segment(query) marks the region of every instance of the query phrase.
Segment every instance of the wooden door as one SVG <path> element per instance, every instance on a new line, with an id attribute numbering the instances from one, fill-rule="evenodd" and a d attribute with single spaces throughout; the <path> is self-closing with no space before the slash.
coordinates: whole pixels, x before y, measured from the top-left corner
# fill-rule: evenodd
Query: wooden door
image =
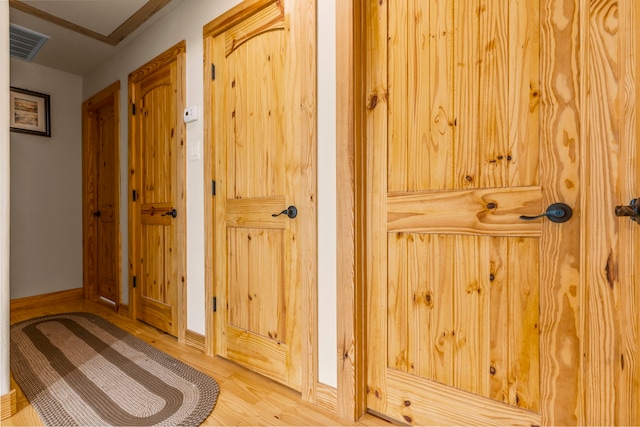
<path id="1" fill-rule="evenodd" d="M 301 30 L 294 17 L 304 8 L 311 11 L 310 2 L 253 1 L 242 4 L 205 28 L 213 29 L 207 43 L 215 72 L 211 87 L 213 170 L 215 189 L 213 216 L 215 232 L 213 269 L 217 310 L 216 353 L 298 390 L 302 390 L 304 362 L 308 357 L 302 342 L 309 339 L 302 312 L 313 299 L 308 293 L 309 285 L 315 282 L 315 138 L 312 97 L 315 85 L 313 62 L 303 62 L 309 51 L 296 58 L 302 34 L 313 26 Z M 315 307 L 306 311 L 312 320 Z"/>
<path id="2" fill-rule="evenodd" d="M 86 290 L 86 297 L 100 297 L 108 299 L 116 305 L 120 305 L 120 256 L 119 203 L 119 121 L 118 116 L 119 82 L 106 88 L 83 103 L 83 126 L 84 200 L 86 216 L 84 235 L 84 263 Z"/>
<path id="3" fill-rule="evenodd" d="M 543 0 L 507 1 L 419 1 L 366 3 L 367 41 L 367 206 L 367 407 L 410 424 L 534 425 L 637 424 L 638 378 L 638 302 L 638 228 L 613 216 L 613 204 L 624 204 L 638 192 L 637 167 L 638 136 L 635 122 L 637 31 L 638 8 L 633 1 L 557 2 Z M 573 218 L 559 224 L 547 218 L 526 220 L 559 201 L 573 208 Z"/>
<path id="4" fill-rule="evenodd" d="M 368 407 L 412 424 L 492 424 L 497 416 L 504 424 L 540 424 L 539 270 L 542 221 L 523 221 L 521 215 L 537 215 L 545 208 L 540 184 L 539 107 L 539 62 L 538 1 L 486 2 L 448 1 L 370 2 L 371 21 L 382 22 L 371 29 L 374 42 L 368 138 L 368 167 L 372 171 L 369 238 L 372 262 L 370 269 Z"/>
<path id="5" fill-rule="evenodd" d="M 108 105 L 97 111 L 96 117 L 98 142 L 97 159 L 97 211 L 93 213 L 97 221 L 97 241 L 98 245 L 97 258 L 97 295 L 118 304 L 118 277 L 119 273 L 118 264 L 119 222 L 116 217 L 117 212 L 115 208 L 119 194 L 114 184 L 118 182 L 115 175 L 117 171 L 116 166 L 120 160 L 114 156 L 118 152 L 113 148 L 116 142 L 115 133 L 118 129 L 114 126 L 115 118 L 113 105 Z"/>
<path id="6" fill-rule="evenodd" d="M 184 43 L 180 43 L 130 75 L 129 83 L 132 106 L 131 124 L 132 134 L 131 155 L 132 227 L 132 278 L 134 289 L 135 317 L 175 336 L 184 333 L 184 328 L 179 328 L 185 282 L 185 203 L 184 168 L 185 132 L 181 116 L 184 106 L 182 97 L 184 82 L 183 77 Z"/>
<path id="7" fill-rule="evenodd" d="M 582 86 L 584 100 L 581 127 L 584 143 L 580 153 L 582 172 L 581 177 L 583 222 L 582 227 L 581 264 L 584 270 L 581 276 L 580 345 L 579 352 L 583 361 L 581 376 L 583 389 L 578 388 L 576 404 L 582 407 L 573 418 L 566 417 L 559 404 L 554 409 L 562 418 L 549 417 L 549 424 L 558 424 L 640 426 L 640 217 L 616 216 L 616 206 L 629 206 L 640 201 L 640 123 L 638 114 L 640 97 L 640 3 L 636 0 L 609 0 L 580 5 L 580 12 L 585 18 L 578 38 L 586 53 L 581 69 L 586 71 Z M 574 399 L 559 402 L 573 409 Z"/>

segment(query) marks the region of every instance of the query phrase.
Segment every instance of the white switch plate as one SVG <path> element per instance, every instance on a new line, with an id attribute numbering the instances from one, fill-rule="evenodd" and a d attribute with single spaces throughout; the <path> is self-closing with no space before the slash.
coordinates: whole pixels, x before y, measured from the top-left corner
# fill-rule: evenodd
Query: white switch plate
<path id="1" fill-rule="evenodd" d="M 201 143 L 200 141 L 196 141 L 188 145 L 188 160 L 199 160 L 201 157 Z"/>
<path id="2" fill-rule="evenodd" d="M 199 116 L 198 106 L 194 105 L 186 108 L 185 107 L 184 114 L 184 121 L 185 123 L 189 123 L 198 120 Z"/>

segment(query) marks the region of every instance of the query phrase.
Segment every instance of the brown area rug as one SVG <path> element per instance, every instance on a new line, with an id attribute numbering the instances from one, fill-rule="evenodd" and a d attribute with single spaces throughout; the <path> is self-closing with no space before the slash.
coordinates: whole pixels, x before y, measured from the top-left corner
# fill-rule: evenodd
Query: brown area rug
<path id="1" fill-rule="evenodd" d="M 68 313 L 27 320 L 11 326 L 10 363 L 15 380 L 46 425 L 128 426 L 175 425 L 198 425 L 206 419 L 215 405 L 219 392 L 218 384 L 212 378 L 157 349 L 99 317 L 88 313 Z"/>

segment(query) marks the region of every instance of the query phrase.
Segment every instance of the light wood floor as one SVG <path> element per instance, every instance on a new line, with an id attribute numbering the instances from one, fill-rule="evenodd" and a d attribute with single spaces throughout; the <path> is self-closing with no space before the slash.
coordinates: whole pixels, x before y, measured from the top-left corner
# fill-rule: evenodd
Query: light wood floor
<path id="1" fill-rule="evenodd" d="M 63 302 L 15 309 L 11 311 L 11 323 L 45 315 L 66 312 L 90 312 L 100 315 L 112 323 L 178 359 L 206 373 L 215 379 L 220 386 L 221 390 L 216 406 L 203 425 L 233 426 L 269 426 L 352 425 L 387 426 L 391 424 L 368 413 L 355 423 L 351 423 L 322 408 L 302 401 L 298 393 L 223 359 L 210 357 L 190 346 L 179 344 L 176 339 L 140 322 L 134 322 L 118 314 L 104 304 L 77 299 Z M 13 426 L 39 426 L 43 425 L 37 414 L 12 378 L 11 387 L 16 389 L 17 397 L 17 413 L 12 417 L 2 421 L 0 425 Z"/>

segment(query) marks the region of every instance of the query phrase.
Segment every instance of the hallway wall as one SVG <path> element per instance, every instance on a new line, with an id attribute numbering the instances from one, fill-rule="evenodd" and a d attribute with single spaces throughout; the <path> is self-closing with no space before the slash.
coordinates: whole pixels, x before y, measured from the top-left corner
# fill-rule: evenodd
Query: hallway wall
<path id="1" fill-rule="evenodd" d="M 82 287 L 82 279 L 81 128 L 82 77 L 36 64 L 12 58 L 10 62 L 10 85 L 19 88 L 49 94 L 51 98 L 51 137 L 40 136 L 10 132 L 11 147 L 11 178 L 10 289 L 12 299 L 55 292 Z"/>

